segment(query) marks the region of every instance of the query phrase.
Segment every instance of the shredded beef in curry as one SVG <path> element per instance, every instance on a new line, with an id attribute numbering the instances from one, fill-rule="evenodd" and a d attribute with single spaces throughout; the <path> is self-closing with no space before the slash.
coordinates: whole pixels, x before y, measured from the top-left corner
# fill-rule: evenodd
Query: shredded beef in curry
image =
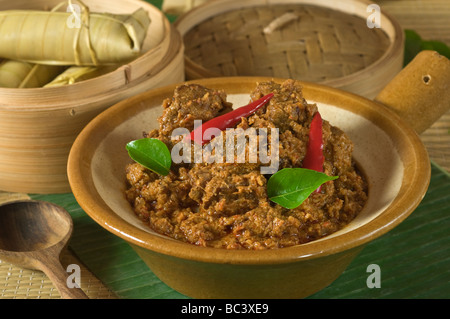
<path id="1" fill-rule="evenodd" d="M 266 185 L 269 177 L 260 173 L 260 163 L 198 163 L 173 165 L 169 176 L 161 176 L 136 163 L 131 164 L 126 168 L 128 185 L 126 196 L 137 216 L 156 232 L 196 245 L 230 249 L 262 249 L 279 248 L 306 243 L 330 234 L 347 225 L 362 209 L 367 199 L 367 185 L 356 169 L 352 157 L 353 145 L 344 132 L 324 121 L 323 126 L 324 156 L 324 174 L 340 177 L 336 180 L 323 184 L 320 192 L 314 192 L 296 209 L 286 209 L 270 201 L 267 196 Z M 243 118 L 238 126 L 245 129 L 250 127 L 261 128 L 275 127 L 279 129 L 279 169 L 291 167 L 301 167 L 307 149 L 309 125 L 317 109 L 316 104 L 308 104 L 303 97 L 300 84 L 292 79 L 280 84 L 273 82 L 258 83 L 250 98 L 255 100 L 271 92 L 275 94 L 268 104 L 247 118 Z M 159 119 L 160 129 L 149 132 L 146 136 L 160 139 L 171 149 L 176 141 L 171 141 L 171 133 L 175 128 L 182 127 L 193 130 L 195 118 L 206 121 L 231 110 L 231 104 L 226 101 L 226 92 L 209 89 L 196 84 L 177 87 L 172 98 L 164 101 L 162 115 Z"/>

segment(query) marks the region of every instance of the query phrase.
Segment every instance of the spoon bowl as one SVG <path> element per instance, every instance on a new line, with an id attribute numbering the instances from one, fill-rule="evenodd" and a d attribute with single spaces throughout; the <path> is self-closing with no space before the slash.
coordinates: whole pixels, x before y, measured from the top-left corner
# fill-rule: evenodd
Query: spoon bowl
<path id="1" fill-rule="evenodd" d="M 0 259 L 25 268 L 41 270 L 49 277 L 58 289 L 63 298 L 87 298 L 83 291 L 77 288 L 68 288 L 67 281 L 68 274 L 62 266 L 60 262 L 60 255 L 62 251 L 67 245 L 72 233 L 73 227 L 73 223 L 71 217 L 65 209 L 54 204 L 41 201 L 27 200 L 25 201 L 16 201 L 4 204 L 0 206 Z"/>

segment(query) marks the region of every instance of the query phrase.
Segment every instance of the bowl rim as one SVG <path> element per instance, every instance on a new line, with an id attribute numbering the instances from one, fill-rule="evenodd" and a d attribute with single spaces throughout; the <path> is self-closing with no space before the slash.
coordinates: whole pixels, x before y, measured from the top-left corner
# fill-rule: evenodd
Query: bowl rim
<path id="1" fill-rule="evenodd" d="M 262 250 L 230 250 L 207 247 L 201 247 L 186 243 L 167 237 L 155 235 L 138 228 L 127 222 L 111 210 L 96 190 L 90 170 L 90 162 L 94 153 L 93 149 L 84 149 L 83 145 L 88 142 L 96 145 L 115 127 L 108 119 L 115 118 L 119 123 L 124 120 L 117 115 L 131 105 L 138 105 L 142 99 L 154 98 L 162 101 L 164 97 L 170 97 L 177 85 L 188 83 L 196 83 L 213 88 L 220 88 L 227 84 L 242 92 L 250 92 L 249 87 L 255 87 L 257 82 L 273 80 L 280 83 L 286 79 L 262 77 L 220 77 L 187 81 L 150 90 L 122 101 L 104 111 L 92 120 L 77 137 L 69 154 L 67 170 L 69 182 L 75 198 L 83 210 L 100 226 L 131 244 L 157 253 L 188 260 L 215 263 L 251 265 L 258 264 L 280 264 L 321 257 L 339 253 L 364 245 L 394 228 L 410 215 L 420 203 L 428 188 L 431 176 L 430 161 L 425 147 L 416 132 L 391 110 L 381 104 L 342 90 L 315 83 L 299 81 L 303 87 L 305 99 L 335 105 L 336 101 L 347 101 L 346 105 L 338 105 L 338 107 L 351 110 L 357 107 L 358 113 L 372 121 L 384 131 L 388 130 L 390 138 L 396 137 L 396 146 L 404 166 L 403 180 L 398 194 L 390 205 L 378 216 L 357 228 L 330 238 L 325 237 L 319 240 L 286 248 Z M 225 92 L 232 95 L 239 92 Z"/>

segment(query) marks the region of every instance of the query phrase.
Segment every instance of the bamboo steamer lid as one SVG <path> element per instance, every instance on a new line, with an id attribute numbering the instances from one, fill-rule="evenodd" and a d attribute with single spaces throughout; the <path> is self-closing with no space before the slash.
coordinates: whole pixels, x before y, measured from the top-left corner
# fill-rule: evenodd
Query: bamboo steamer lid
<path id="1" fill-rule="evenodd" d="M 334 1 L 316 0 L 213 0 L 205 3 L 181 15 L 175 24 L 182 35 L 185 46 L 185 62 L 186 78 L 191 79 L 222 76 L 268 76 L 296 79 L 324 84 L 372 98 L 401 70 L 403 62 L 403 32 L 398 23 L 387 14 L 370 2 L 363 0 L 338 0 Z M 380 28 L 369 28 L 367 23 L 369 17 L 379 13 Z M 275 22 L 286 18 L 286 22 L 270 30 Z"/>
<path id="2" fill-rule="evenodd" d="M 104 12 L 124 14 L 131 13 L 142 6 L 148 13 L 151 21 L 143 47 L 142 54 L 134 60 L 107 74 L 85 81 L 66 86 L 58 87 L 21 89 L 0 88 L 0 190 L 27 193 L 60 193 L 71 192 L 66 172 L 68 155 L 75 138 L 88 122 L 108 107 L 122 100 L 155 87 L 184 81 L 184 48 L 180 34 L 170 23 L 162 12 L 151 4 L 137 0 L 122 0 L 118 1 L 100 0 L 83 0 L 92 12 Z M 26 9 L 49 10 L 62 1 L 59 0 L 18 0 L 13 2 L 0 0 L 0 10 Z"/>

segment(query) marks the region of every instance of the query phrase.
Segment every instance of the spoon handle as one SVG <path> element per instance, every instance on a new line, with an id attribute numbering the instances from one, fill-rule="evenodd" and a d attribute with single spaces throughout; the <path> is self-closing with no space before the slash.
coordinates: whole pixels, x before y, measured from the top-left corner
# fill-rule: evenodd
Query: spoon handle
<path id="1" fill-rule="evenodd" d="M 83 291 L 82 289 L 77 287 L 71 288 L 68 287 L 67 282 L 68 275 L 60 263 L 53 263 L 43 267 L 44 274 L 46 274 L 58 290 L 61 295 L 62 299 L 88 299 L 87 295 Z"/>
<path id="2" fill-rule="evenodd" d="M 49 278 L 58 290 L 62 298 L 67 299 L 89 299 L 82 289 L 77 287 L 69 288 L 67 281 L 69 275 L 63 267 L 60 261 L 58 256 L 50 253 L 46 253 L 48 254 L 44 254 L 46 258 L 39 258 L 40 263 L 39 267 Z"/>

